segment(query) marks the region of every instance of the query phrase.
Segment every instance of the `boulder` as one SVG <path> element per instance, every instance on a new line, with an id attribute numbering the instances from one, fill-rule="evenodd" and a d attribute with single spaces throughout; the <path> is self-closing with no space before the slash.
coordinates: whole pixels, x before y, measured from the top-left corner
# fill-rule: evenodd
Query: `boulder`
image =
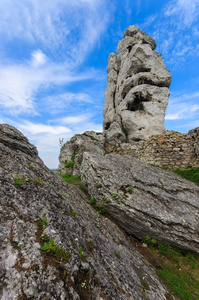
<path id="1" fill-rule="evenodd" d="M 103 154 L 104 154 L 104 146 L 105 138 L 103 133 L 99 132 L 89 131 L 87 131 L 82 134 L 78 134 L 71 138 L 71 140 L 67 142 L 62 146 L 59 157 L 59 161 L 58 172 L 61 174 L 69 174 L 75 176 L 79 176 L 80 174 L 80 166 L 82 161 L 83 155 L 84 152 L 89 151 L 94 153 Z"/>
<path id="2" fill-rule="evenodd" d="M 106 136 L 106 141 L 111 144 L 130 142 L 145 140 L 152 135 L 159 134 L 164 131 L 164 120 L 169 94 L 169 88 L 171 81 L 171 75 L 165 66 L 161 55 L 154 51 L 156 46 L 155 41 L 145 33 L 140 30 L 137 26 L 133 25 L 128 27 L 123 36 L 123 39 L 118 43 L 117 54 L 111 53 L 108 60 L 107 73 L 108 71 L 107 82 L 107 86 L 105 92 L 105 101 L 103 111 L 104 119 L 103 126 Z"/>
<path id="3" fill-rule="evenodd" d="M 158 280 L 154 270 L 137 251 L 123 231 L 116 225 L 108 219 L 98 214 L 90 205 L 88 200 L 81 190 L 68 184 L 58 175 L 47 168 L 36 154 L 35 147 L 16 129 L 8 125 L 0 125 L 0 233 L 0 299 L 5 300 L 30 299 L 71 299 L 75 300 L 98 299 L 113 299 L 117 300 L 134 299 L 138 300 L 151 299 L 169 299 L 167 290 Z M 40 249 L 45 243 L 52 246 L 49 252 Z M 148 289 L 144 292 L 143 279 L 148 282 Z M 17 141 L 21 141 L 23 147 L 19 145 Z M 56 248 L 56 253 L 52 249 Z"/>
<path id="4" fill-rule="evenodd" d="M 148 236 L 160 242 L 168 243 L 183 250 L 199 252 L 199 187 L 195 184 L 182 178 L 174 173 L 156 167 L 150 166 L 136 159 L 129 156 L 122 156 L 118 154 L 109 154 L 105 156 L 89 153 L 84 153 L 81 169 L 81 178 L 85 185 L 87 185 L 90 195 L 96 199 L 98 207 L 101 204 L 115 221 L 128 233 L 142 239 Z"/>

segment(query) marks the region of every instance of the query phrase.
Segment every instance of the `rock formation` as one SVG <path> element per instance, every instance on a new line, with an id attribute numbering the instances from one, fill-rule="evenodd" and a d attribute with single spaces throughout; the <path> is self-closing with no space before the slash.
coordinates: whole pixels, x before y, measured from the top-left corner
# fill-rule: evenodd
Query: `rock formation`
<path id="1" fill-rule="evenodd" d="M 108 143 L 113 144 L 124 142 L 129 142 L 141 140 L 145 140 L 152 135 L 160 133 L 164 131 L 164 120 L 169 94 L 169 88 L 171 81 L 171 75 L 165 66 L 161 55 L 155 52 L 156 44 L 152 38 L 140 30 L 137 26 L 133 25 L 128 27 L 123 36 L 123 39 L 118 43 L 117 54 L 111 53 L 108 60 L 107 73 L 108 71 L 107 82 L 107 86 L 105 92 L 105 102 L 103 110 L 104 120 L 103 129 L 106 130 L 106 139 Z"/>
<path id="2" fill-rule="evenodd" d="M 71 138 L 71 140 L 65 143 L 61 149 L 59 159 L 59 165 L 58 169 L 59 173 L 63 174 L 80 175 L 80 167 L 83 157 L 83 153 L 87 151 L 94 152 L 92 153 L 104 154 L 104 147 L 105 139 L 104 134 L 100 133 L 97 133 L 93 131 L 88 131 L 82 134 L 78 134 Z M 66 166 L 68 162 L 69 163 L 71 162 L 73 167 L 70 167 L 70 163 L 67 168 Z"/>
<path id="3" fill-rule="evenodd" d="M 199 252 L 199 187 L 195 184 L 186 180 L 171 172 L 152 166 L 148 166 L 144 163 L 130 156 L 123 156 L 115 154 L 110 154 L 102 156 L 88 152 L 84 154 L 81 167 L 82 181 L 88 186 L 89 194 L 97 200 L 97 205 L 103 205 L 107 211 L 125 231 L 141 239 L 148 235 L 160 242 L 168 243 L 178 248 L 191 251 Z"/>
<path id="4" fill-rule="evenodd" d="M 137 251 L 125 234 L 113 223 L 108 219 L 98 214 L 88 203 L 87 197 L 76 187 L 69 185 L 60 177 L 48 169 L 37 155 L 35 147 L 16 129 L 8 125 L 0 125 L 0 246 L 0 299 L 5 300 L 30 299 L 91 300 L 113 299 L 117 300 L 134 299 L 138 300 L 151 299 L 172 299 L 167 290 L 159 281 L 153 269 Z M 51 252 L 40 250 L 43 243 L 50 244 L 51 238 Z M 149 287 L 145 292 L 142 284 L 143 278 Z M 120 253 L 120 260 L 114 253 Z"/>

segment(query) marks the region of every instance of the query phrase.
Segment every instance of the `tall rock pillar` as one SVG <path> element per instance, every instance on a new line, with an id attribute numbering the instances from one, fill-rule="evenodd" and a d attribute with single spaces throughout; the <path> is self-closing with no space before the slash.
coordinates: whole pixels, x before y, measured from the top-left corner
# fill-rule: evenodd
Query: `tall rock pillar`
<path id="1" fill-rule="evenodd" d="M 107 70 L 108 74 L 107 79 L 107 86 L 105 92 L 105 102 L 103 110 L 104 119 L 103 126 L 105 133 L 107 142 L 111 144 L 126 142 L 132 142 L 141 140 L 145 140 L 152 135 L 159 134 L 164 131 L 164 119 L 170 93 L 169 88 L 171 81 L 171 75 L 165 65 L 161 55 L 154 51 L 156 47 L 155 41 L 145 33 L 140 30 L 137 26 L 133 25 L 128 27 L 118 45 L 117 54 L 111 53 L 109 56 Z"/>

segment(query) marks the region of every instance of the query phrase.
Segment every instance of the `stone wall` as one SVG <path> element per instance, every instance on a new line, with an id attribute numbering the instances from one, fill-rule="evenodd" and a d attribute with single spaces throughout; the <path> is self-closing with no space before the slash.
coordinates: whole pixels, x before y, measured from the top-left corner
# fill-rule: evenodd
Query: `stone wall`
<path id="1" fill-rule="evenodd" d="M 188 166 L 199 166 L 199 126 L 185 134 L 180 133 L 172 131 L 166 131 L 159 135 L 153 136 L 148 139 L 148 140 L 135 143 L 129 143 L 113 145 L 109 144 L 105 144 L 106 153 L 116 153 L 124 155 L 130 155 L 136 157 L 140 160 L 145 162 L 163 167 L 167 167 L 171 169 L 176 168 L 185 168 Z"/>

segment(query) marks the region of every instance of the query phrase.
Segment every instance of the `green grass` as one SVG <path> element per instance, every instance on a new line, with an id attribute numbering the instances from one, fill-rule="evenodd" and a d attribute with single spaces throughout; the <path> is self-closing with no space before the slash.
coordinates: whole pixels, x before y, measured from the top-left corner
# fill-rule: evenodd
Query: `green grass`
<path id="1" fill-rule="evenodd" d="M 168 170 L 176 174 L 177 174 L 183 178 L 193 182 L 198 185 L 199 185 L 199 167 L 195 167 L 189 166 L 185 169 L 175 168 L 177 169 L 170 169 L 166 167 L 161 167 L 157 165 L 151 164 L 149 164 L 149 165 L 161 168 L 161 169 Z"/>
<path id="2" fill-rule="evenodd" d="M 148 250 L 153 261 L 159 262 L 159 267 L 156 272 L 163 281 L 167 286 L 171 294 L 177 297 L 182 300 L 190 300 L 199 299 L 199 254 L 189 253 L 181 253 L 181 251 L 173 248 L 169 245 L 164 243 L 158 244 L 156 240 L 152 239 L 147 236 L 147 237 L 143 239 L 143 242 L 147 243 L 148 247 Z"/>
<path id="3" fill-rule="evenodd" d="M 173 172 L 188 180 L 193 182 L 198 185 L 199 185 L 199 167 L 192 167 L 191 166 L 187 167 L 187 168 L 183 170 L 178 168 L 179 169 L 173 169 L 172 172 Z"/>
<path id="4" fill-rule="evenodd" d="M 180 299 L 184 300 L 188 300 L 199 299 L 197 295 L 199 291 L 199 282 L 195 280 L 195 278 L 185 271 L 180 272 L 178 268 L 173 266 L 167 265 L 165 265 L 161 270 L 157 270 L 157 274 L 164 280 L 169 288 L 170 292 L 174 295 L 180 297 Z"/>
<path id="5" fill-rule="evenodd" d="M 81 178 L 79 177 L 81 176 L 72 176 L 69 174 L 64 174 L 66 175 L 61 174 L 60 175 L 64 180 L 68 182 L 73 181 Z"/>

